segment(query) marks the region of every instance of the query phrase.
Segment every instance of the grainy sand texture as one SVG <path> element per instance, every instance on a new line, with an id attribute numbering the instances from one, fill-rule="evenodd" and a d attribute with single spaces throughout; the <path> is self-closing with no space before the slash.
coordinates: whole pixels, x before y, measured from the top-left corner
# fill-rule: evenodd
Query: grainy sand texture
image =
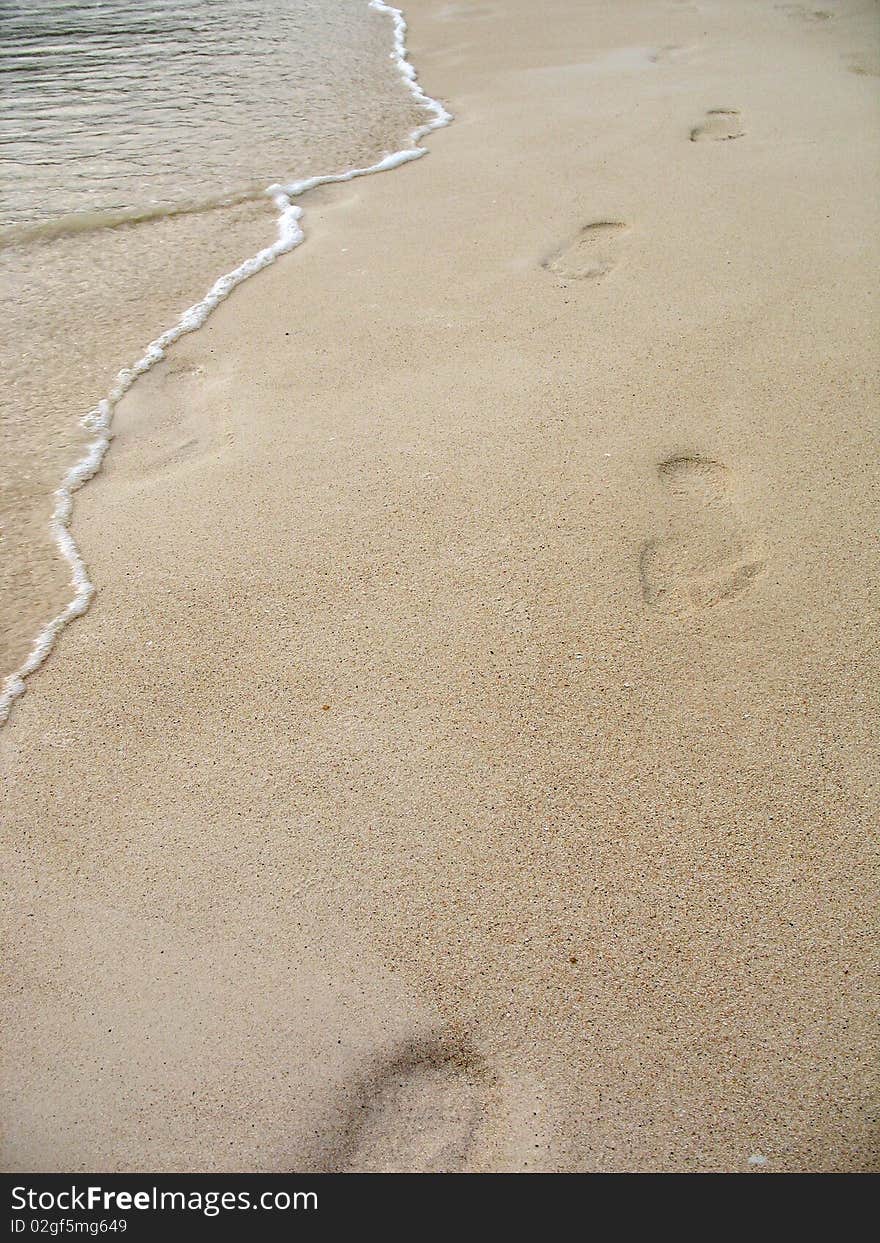
<path id="1" fill-rule="evenodd" d="M 304 198 L 306 244 L 243 286 L 122 400 L 105 469 L 77 498 L 74 529 L 99 593 L 88 615 L 70 627 L 2 731 L 6 999 L 3 1164 L 8 1169 L 825 1171 L 877 1169 L 878 454 L 878 8 L 871 0 L 701 2 L 561 0 L 447 4 L 412 0 L 409 49 L 424 86 L 456 114 L 421 161 Z"/>

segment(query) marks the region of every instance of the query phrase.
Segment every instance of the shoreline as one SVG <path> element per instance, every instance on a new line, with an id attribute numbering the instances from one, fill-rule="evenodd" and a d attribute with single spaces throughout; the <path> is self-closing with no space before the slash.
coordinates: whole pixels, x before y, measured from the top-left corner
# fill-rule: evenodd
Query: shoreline
<path id="1" fill-rule="evenodd" d="M 756 0 L 730 11 L 685 4 L 555 2 L 552 21 L 528 4 L 433 7 L 418 0 L 406 7 L 411 55 L 427 90 L 449 100 L 457 123 L 410 168 L 312 192 L 309 246 L 258 274 L 124 396 L 116 410 L 114 453 L 77 502 L 75 529 L 100 591 L 0 735 L 6 806 L 9 1031 L 29 1033 L 7 1056 L 7 1170 L 871 1170 L 879 1165 L 870 1116 L 876 1097 L 875 647 L 870 640 L 876 381 L 876 93 L 869 73 L 850 70 L 874 28 L 872 7 L 853 0 L 820 24 Z"/>
<path id="2" fill-rule="evenodd" d="M 240 284 L 302 243 L 306 237 L 299 223 L 304 210 L 292 202 L 314 188 L 392 170 L 428 152 L 416 144 L 436 129 L 444 127 L 453 119 L 442 104 L 426 95 L 419 85 L 417 73 L 407 58 L 405 21 L 402 10 L 378 0 L 367 0 L 370 7 L 389 18 L 392 26 L 392 52 L 401 78 L 418 105 L 434 113 L 431 121 L 409 132 L 410 146 L 388 155 L 367 168 L 353 168 L 337 174 L 318 174 L 286 185 L 272 184 L 263 193 L 277 208 L 277 240 L 215 281 L 203 298 L 185 311 L 174 325 L 156 336 L 136 363 L 120 371 L 109 394 L 78 421 L 83 431 L 100 433 L 87 447 L 84 456 L 67 471 L 53 496 L 55 503 L 48 528 L 54 545 L 70 568 L 73 597 L 63 610 L 39 629 L 24 663 L 4 676 L 0 688 L 0 729 L 8 719 L 14 703 L 26 692 L 26 679 L 39 670 L 54 648 L 57 638 L 67 625 L 87 612 L 95 591 L 85 563 L 69 530 L 73 515 L 73 496 L 99 472 L 111 443 L 113 412 L 135 380 L 167 357 L 167 351 L 185 335 L 202 327 L 213 310 Z M 254 195 L 240 201 L 255 201 Z"/>

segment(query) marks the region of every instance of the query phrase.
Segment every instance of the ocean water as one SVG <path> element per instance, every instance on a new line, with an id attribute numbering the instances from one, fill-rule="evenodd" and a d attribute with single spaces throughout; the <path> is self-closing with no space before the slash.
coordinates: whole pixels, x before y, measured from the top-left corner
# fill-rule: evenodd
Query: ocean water
<path id="1" fill-rule="evenodd" d="M 312 157 L 322 154 L 321 172 L 344 164 L 353 154 L 374 151 L 406 126 L 409 100 L 388 61 L 391 35 L 388 19 L 356 0 L 80 0 L 1 0 L 0 5 L 0 72 L 3 84 L 0 240 L 79 227 L 91 228 L 120 219 L 218 204 L 259 195 L 268 183 L 310 168 Z"/>
<path id="2" fill-rule="evenodd" d="M 394 13 L 363 0 L 146 0 L 0 0 L 0 364 L 4 378 L 0 398 L 0 684 L 24 663 L 40 630 L 71 603 L 71 563 L 56 521 L 60 483 L 94 442 L 94 429 L 80 422 L 113 389 L 119 372 L 142 358 L 146 347 L 204 297 L 215 281 L 278 239 L 279 201 L 266 188 L 372 165 L 412 145 L 412 133 L 438 117 L 405 80 Z M 299 228 L 288 203 L 288 231 Z"/>

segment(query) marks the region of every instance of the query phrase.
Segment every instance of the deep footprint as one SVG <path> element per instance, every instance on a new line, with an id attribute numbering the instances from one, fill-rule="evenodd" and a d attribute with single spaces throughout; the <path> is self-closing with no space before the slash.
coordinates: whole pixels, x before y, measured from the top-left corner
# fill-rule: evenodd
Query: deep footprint
<path id="1" fill-rule="evenodd" d="M 745 131 L 742 127 L 740 113 L 733 109 L 714 109 L 707 112 L 705 121 L 691 130 L 690 138 L 692 142 L 707 141 L 725 141 L 734 139 L 744 136 Z"/>
<path id="2" fill-rule="evenodd" d="M 344 1158 L 343 1169 L 350 1172 L 453 1172 L 466 1170 L 473 1143 L 485 1115 L 486 1074 L 478 1058 L 465 1049 L 435 1040 L 409 1046 L 394 1060 L 377 1071 L 361 1088 L 358 1108 L 353 1112 L 352 1133 Z"/>
<path id="3" fill-rule="evenodd" d="M 693 456 L 675 456 L 664 461 L 658 467 L 658 475 L 661 481 L 673 495 L 687 497 L 707 503 L 719 500 L 726 495 L 728 488 L 728 471 L 724 465 L 714 460 Z"/>
<path id="4" fill-rule="evenodd" d="M 716 461 L 694 455 L 677 455 L 658 464 L 658 478 L 669 496 L 672 512 L 663 535 L 646 540 L 639 554 L 639 573 L 644 601 L 653 608 L 679 615 L 730 601 L 747 588 L 762 571 L 765 563 L 763 537 L 745 528 L 732 497 L 728 468 Z"/>
<path id="5" fill-rule="evenodd" d="M 598 279 L 610 272 L 617 262 L 616 250 L 619 238 L 629 230 L 622 222 L 598 221 L 587 225 L 581 229 L 577 237 L 544 261 L 543 268 L 565 279 Z"/>

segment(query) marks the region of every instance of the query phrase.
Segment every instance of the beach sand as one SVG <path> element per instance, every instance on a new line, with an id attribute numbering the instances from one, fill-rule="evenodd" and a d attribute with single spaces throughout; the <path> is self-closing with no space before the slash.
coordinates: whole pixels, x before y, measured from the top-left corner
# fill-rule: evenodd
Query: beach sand
<path id="1" fill-rule="evenodd" d="M 875 3 L 598 3 L 590 1 L 407 4 L 410 54 L 424 86 L 457 115 L 419 162 L 305 198 L 307 244 L 243 286 L 123 399 L 106 468 L 77 498 L 74 528 L 99 594 L 88 616 L 70 627 L 2 731 L 7 1007 L 5 1169 L 802 1170 L 876 1170 L 877 476 L 878 19 Z"/>

